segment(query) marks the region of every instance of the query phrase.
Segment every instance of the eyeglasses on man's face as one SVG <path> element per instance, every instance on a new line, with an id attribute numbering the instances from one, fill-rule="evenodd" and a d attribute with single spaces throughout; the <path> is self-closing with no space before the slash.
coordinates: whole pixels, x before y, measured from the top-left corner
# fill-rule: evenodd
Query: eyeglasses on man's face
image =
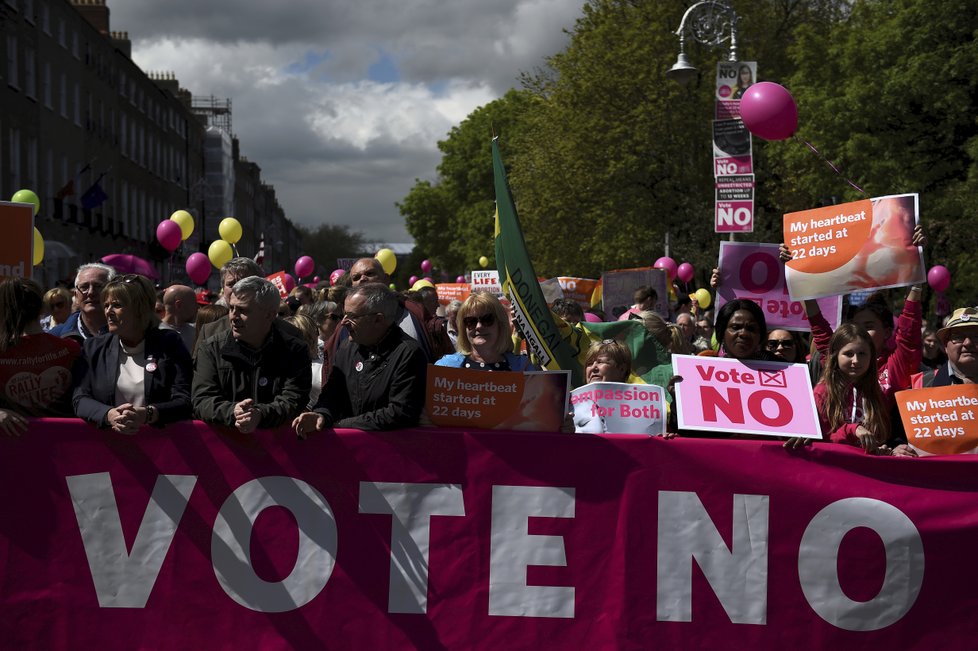
<path id="1" fill-rule="evenodd" d="M 352 313 L 344 313 L 342 317 L 341 321 L 353 322 L 365 316 L 376 314 L 380 314 L 377 312 L 363 312 L 358 314 Z"/>

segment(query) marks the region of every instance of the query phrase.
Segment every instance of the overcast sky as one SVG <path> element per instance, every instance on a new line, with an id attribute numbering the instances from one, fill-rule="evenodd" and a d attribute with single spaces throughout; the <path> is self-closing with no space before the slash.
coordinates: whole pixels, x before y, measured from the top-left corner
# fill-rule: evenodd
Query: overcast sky
<path id="1" fill-rule="evenodd" d="M 411 242 L 394 202 L 404 197 L 417 178 L 434 180 L 440 156 L 435 144 L 472 111 L 518 85 L 518 74 L 542 65 L 545 57 L 562 50 L 584 0 L 277 0 L 273 2 L 246 0 L 108 0 L 112 30 L 128 31 L 133 44 L 133 59 L 145 71 L 171 71 L 192 94 L 231 98 L 233 105 L 233 130 L 240 140 L 242 155 L 261 166 L 265 181 L 273 184 L 289 219 L 311 227 L 323 222 L 348 225 L 371 241 Z"/>

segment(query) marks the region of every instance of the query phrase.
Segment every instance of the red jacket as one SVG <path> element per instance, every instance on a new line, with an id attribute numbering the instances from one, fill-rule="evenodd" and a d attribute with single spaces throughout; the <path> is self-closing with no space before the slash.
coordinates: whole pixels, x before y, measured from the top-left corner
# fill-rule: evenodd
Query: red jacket
<path id="1" fill-rule="evenodd" d="M 857 400 L 857 392 L 854 386 L 850 385 L 846 397 L 846 422 L 834 430 L 830 427 L 825 404 L 827 397 L 827 390 L 824 382 L 819 382 L 814 389 L 814 397 L 819 419 L 823 440 L 838 443 L 844 443 L 856 446 L 861 446 L 855 430 L 861 425 L 863 414 L 861 397 Z"/>
<path id="2" fill-rule="evenodd" d="M 907 300 L 900 315 L 895 320 L 894 337 L 896 345 L 894 349 L 883 349 L 877 359 L 877 365 L 880 385 L 888 404 L 891 404 L 897 391 L 910 388 L 912 376 L 918 371 L 922 355 L 922 339 L 921 335 L 922 315 L 922 307 L 920 302 Z M 809 319 L 813 338 L 823 363 L 829 354 L 829 347 L 832 331 L 824 316 L 820 313 Z"/>

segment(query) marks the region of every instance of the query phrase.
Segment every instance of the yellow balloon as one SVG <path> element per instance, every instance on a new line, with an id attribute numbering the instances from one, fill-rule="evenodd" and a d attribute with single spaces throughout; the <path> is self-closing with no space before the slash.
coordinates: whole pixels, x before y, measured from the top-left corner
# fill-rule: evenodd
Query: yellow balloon
<path id="1" fill-rule="evenodd" d="M 230 244 L 235 244 L 241 239 L 243 232 L 242 226 L 239 221 L 232 217 L 227 217 L 220 222 L 219 227 L 219 234 L 224 241 Z"/>
<path id="2" fill-rule="evenodd" d="M 233 252 L 229 243 L 224 240 L 215 240 L 210 245 L 208 251 L 208 257 L 211 263 L 214 267 L 219 269 L 233 257 Z"/>
<path id="3" fill-rule="evenodd" d="M 39 230 L 34 226 L 33 253 L 33 265 L 36 266 L 42 263 L 44 256 L 44 240 Z"/>
<path id="4" fill-rule="evenodd" d="M 385 273 L 389 275 L 393 273 L 396 268 L 396 262 L 397 264 L 396 256 L 392 250 L 386 248 L 378 250 L 375 255 L 375 259 L 379 260 Z"/>
<path id="5" fill-rule="evenodd" d="M 479 263 L 482 268 L 486 268 L 487 267 L 489 263 L 489 259 L 485 256 L 481 256 L 479 259 Z"/>
<path id="6" fill-rule="evenodd" d="M 424 287 L 434 287 L 434 285 L 431 281 L 424 279 L 420 279 L 414 283 L 411 289 L 413 291 L 417 291 Z"/>
<path id="7" fill-rule="evenodd" d="M 176 222 L 180 227 L 182 240 L 187 240 L 192 234 L 194 230 L 194 220 L 192 215 L 188 212 L 184 210 L 177 210 L 170 216 L 170 220 Z"/>
<path id="8" fill-rule="evenodd" d="M 711 302 L 711 296 L 709 291 L 704 288 L 696 289 L 695 295 L 697 303 L 701 309 L 706 309 L 710 306 Z"/>

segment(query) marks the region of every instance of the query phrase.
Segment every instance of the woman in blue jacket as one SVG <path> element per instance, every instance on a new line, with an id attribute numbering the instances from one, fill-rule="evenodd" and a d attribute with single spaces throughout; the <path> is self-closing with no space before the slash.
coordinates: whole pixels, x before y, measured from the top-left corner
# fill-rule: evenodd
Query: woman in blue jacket
<path id="1" fill-rule="evenodd" d="M 459 352 L 445 356 L 436 362 L 436 366 L 494 371 L 540 371 L 539 367 L 530 363 L 527 356 L 512 354 L 512 328 L 508 311 L 493 294 L 478 292 L 470 295 L 459 309 L 456 318 L 458 337 L 456 345 Z"/>

